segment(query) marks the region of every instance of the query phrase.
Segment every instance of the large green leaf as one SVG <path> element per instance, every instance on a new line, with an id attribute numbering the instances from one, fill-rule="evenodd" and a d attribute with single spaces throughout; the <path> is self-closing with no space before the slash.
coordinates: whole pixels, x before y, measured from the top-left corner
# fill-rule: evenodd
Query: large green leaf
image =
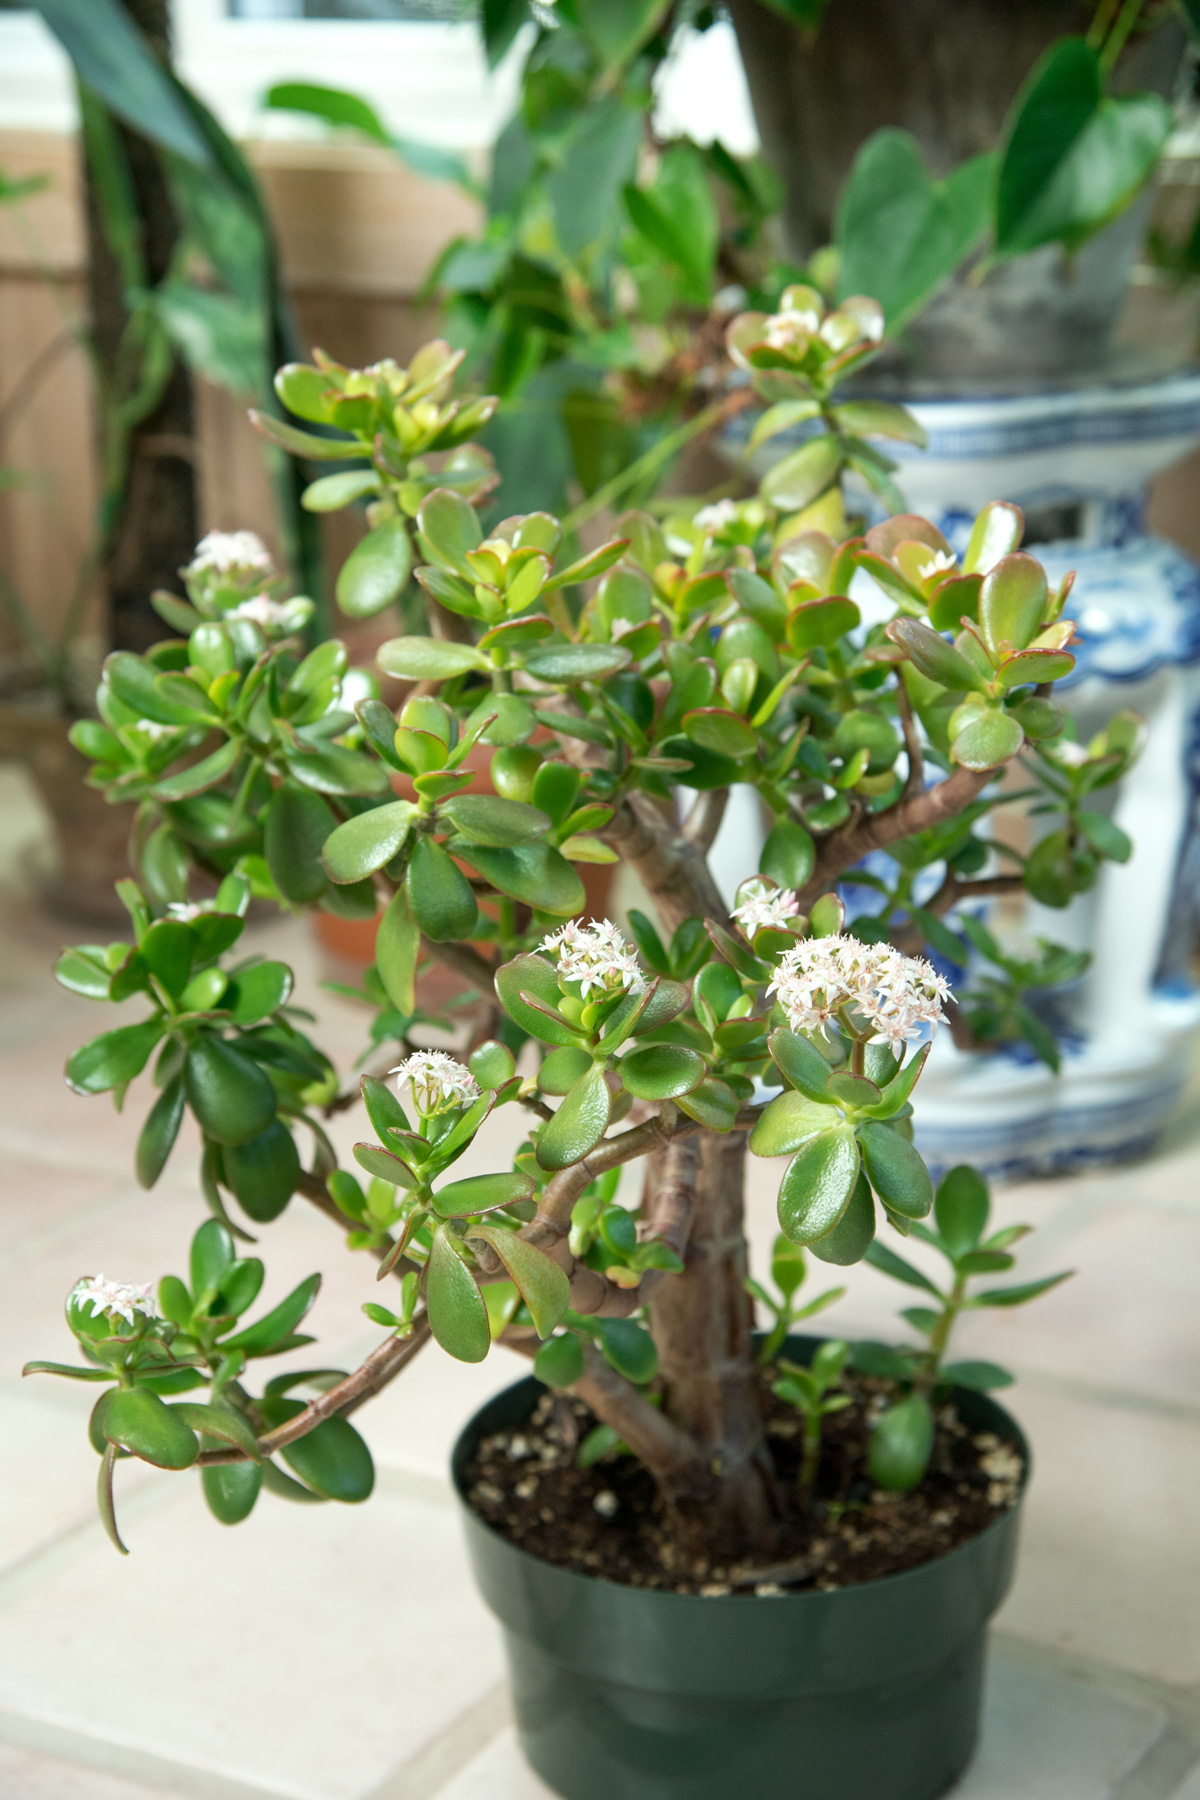
<path id="1" fill-rule="evenodd" d="M 185 1086 L 188 1102 L 206 1135 L 224 1146 L 242 1145 L 263 1133 L 276 1115 L 275 1091 L 265 1072 L 239 1049 L 215 1037 L 200 1035 L 187 1051 L 185 1065 Z"/>
<path id="2" fill-rule="evenodd" d="M 934 181 L 927 172 L 916 139 L 906 131 L 887 127 L 872 134 L 858 151 L 840 197 L 834 236 L 840 253 L 839 293 L 842 298 L 857 294 L 869 294 L 883 306 L 888 332 L 894 334 L 911 318 L 976 245 L 984 232 L 995 169 L 995 157 L 989 152 L 964 162 L 943 182 Z"/>
<path id="3" fill-rule="evenodd" d="M 820 1053 L 806 1036 L 781 1027 L 770 1035 L 769 1042 L 770 1053 L 777 1066 L 792 1085 L 811 1100 L 820 1101 L 828 1099 L 827 1086 L 830 1068 Z"/>
<path id="4" fill-rule="evenodd" d="M 405 874 L 405 891 L 409 907 L 421 930 L 434 942 L 461 940 L 469 937 L 476 927 L 479 910 L 470 884 L 447 851 L 428 834 L 419 834 L 414 843 Z"/>
<path id="5" fill-rule="evenodd" d="M 550 1016 L 563 997 L 554 968 L 541 956 L 525 954 L 512 959 L 498 970 L 494 979 L 498 996 L 507 1014 L 521 1029 L 540 1040 L 564 1047 L 575 1048 L 579 1046 L 581 1032 L 562 1019 Z M 548 1011 L 538 1010 L 521 997 L 527 993 Z"/>
<path id="6" fill-rule="evenodd" d="M 639 107 L 627 106 L 613 94 L 581 110 L 575 128 L 545 186 L 555 232 L 562 251 L 571 260 L 602 238 L 614 236 L 620 222 L 618 199 L 622 188 L 633 176 L 644 127 L 644 117 Z M 629 6 L 631 0 L 612 0 L 617 7 Z M 597 0 L 606 7 L 610 0 Z"/>
<path id="7" fill-rule="evenodd" d="M 268 1354 L 292 1335 L 313 1304 L 321 1283 L 321 1274 L 315 1273 L 304 1280 L 279 1304 L 255 1323 L 235 1335 L 222 1340 L 221 1351 L 240 1349 L 249 1357 Z"/>
<path id="8" fill-rule="evenodd" d="M 453 797 L 442 803 L 440 811 L 463 836 L 478 844 L 500 848 L 510 847 L 531 841 L 546 834 L 551 826 L 550 816 L 538 807 L 516 800 L 487 795 L 466 794 Z"/>
<path id="9" fill-rule="evenodd" d="M 785 1172 L 778 1195 L 778 1217 L 783 1232 L 794 1243 L 808 1246 L 834 1229 L 847 1207 L 859 1175 L 859 1150 L 852 1131 L 844 1125 L 818 1133 L 800 1147 Z"/>
<path id="10" fill-rule="evenodd" d="M 823 1104 L 794 1089 L 784 1092 L 768 1104 L 756 1122 L 750 1136 L 749 1147 L 753 1154 L 764 1157 L 774 1157 L 792 1153 L 811 1137 L 839 1123 L 838 1109 L 830 1103 Z"/>
<path id="11" fill-rule="evenodd" d="M 407 585 L 412 567 L 412 549 L 405 521 L 397 517 L 385 520 L 368 532 L 353 549 L 340 570 L 336 585 L 337 603 L 344 615 L 353 618 L 370 618 L 398 600 Z"/>
<path id="12" fill-rule="evenodd" d="M 869 1121 L 861 1126 L 859 1132 L 866 1169 L 875 1191 L 891 1210 L 910 1220 L 924 1218 L 930 1211 L 933 1201 L 932 1182 L 927 1168 L 913 1145 L 890 1125 Z"/>
<path id="13" fill-rule="evenodd" d="M 821 1238 L 809 1244 L 809 1252 L 821 1261 L 837 1266 L 849 1266 L 860 1261 L 868 1252 L 875 1234 L 875 1202 L 869 1184 L 864 1175 L 860 1172 L 849 1202 L 838 1223 Z"/>
<path id="14" fill-rule="evenodd" d="M 197 1437 L 181 1416 L 156 1395 L 143 1388 L 122 1389 L 112 1395 L 104 1414 L 103 1431 L 108 1441 L 159 1467 L 176 1470 L 191 1466 L 200 1450 Z"/>
<path id="15" fill-rule="evenodd" d="M 327 802 L 319 794 L 286 779 L 277 788 L 268 805 L 264 827 L 264 851 L 272 879 L 281 894 L 295 905 L 306 905 L 318 898 L 326 886 L 326 874 L 321 861 L 322 848 L 335 829 L 337 821 Z"/>
<path id="16" fill-rule="evenodd" d="M 990 1210 L 990 1200 L 986 1182 L 976 1169 L 965 1163 L 949 1170 L 939 1183 L 935 1194 L 934 1211 L 938 1231 L 953 1255 L 960 1256 L 974 1249 L 985 1230 Z"/>
<path id="17" fill-rule="evenodd" d="M 402 637 L 385 641 L 376 654 L 376 661 L 384 672 L 401 678 L 417 680 L 448 679 L 472 670 L 485 670 L 491 667 L 486 655 L 470 645 L 424 637 Z"/>
<path id="18" fill-rule="evenodd" d="M 1054 240 L 1074 249 L 1123 209 L 1151 176 L 1173 126 L 1172 108 L 1155 94 L 1105 96 L 1098 52 L 1082 36 L 1059 39 L 1038 62 L 1015 103 L 1001 157 L 996 190 L 995 255 L 1017 255 Z"/>
<path id="19" fill-rule="evenodd" d="M 263 1484 L 262 1470 L 255 1462 L 244 1462 L 204 1467 L 201 1471 L 202 1488 L 208 1507 L 218 1521 L 228 1526 L 242 1522 L 253 1509 Z"/>
<path id="20" fill-rule="evenodd" d="M 574 869 L 558 850 L 542 840 L 502 849 L 482 846 L 459 837 L 450 843 L 454 853 L 461 856 L 501 893 L 523 902 L 540 911 L 559 917 L 569 917 L 582 912 L 586 905 L 586 895 L 582 881 Z"/>
<path id="21" fill-rule="evenodd" d="M 291 968 L 279 961 L 267 960 L 241 970 L 223 998 L 222 1004 L 230 1009 L 235 1023 L 243 1027 L 249 1027 L 261 1022 L 287 1003 L 292 991 L 293 979 Z"/>
<path id="22" fill-rule="evenodd" d="M 180 102 L 176 89 L 119 0 L 39 0 L 37 8 L 72 60 L 81 81 L 131 128 L 204 169 L 213 167 L 212 150 L 186 108 Z"/>
<path id="23" fill-rule="evenodd" d="M 417 809 L 411 802 L 401 800 L 385 804 L 351 818 L 335 828 L 325 841 L 321 855 L 322 864 L 330 880 L 340 884 L 360 881 L 381 868 L 393 858 L 403 843 Z"/>
<path id="24" fill-rule="evenodd" d="M 546 1339 L 561 1321 L 570 1304 L 570 1282 L 564 1270 L 539 1249 L 523 1240 L 514 1232 L 498 1228 L 478 1227 L 470 1235 L 480 1237 L 494 1249 L 527 1305 L 539 1336 Z"/>
<path id="25" fill-rule="evenodd" d="M 300 112 L 321 118 L 331 125 L 356 129 L 380 145 L 390 149 L 417 173 L 429 178 L 454 182 L 474 192 L 475 186 L 464 158 L 455 152 L 389 133 L 370 104 L 359 95 L 309 82 L 282 82 L 269 88 L 263 102 L 267 107 Z"/>
<path id="26" fill-rule="evenodd" d="M 162 1172 L 178 1134 L 184 1111 L 183 1075 L 178 1075 L 166 1084 L 151 1110 L 139 1135 L 135 1159 L 135 1166 L 138 1182 L 145 1189 L 153 1188 Z"/>
<path id="27" fill-rule="evenodd" d="M 415 1010 L 415 977 L 420 945 L 420 932 L 402 885 L 394 894 L 380 922 L 376 942 L 376 967 L 389 999 L 402 1014 L 411 1015 Z"/>
<path id="28" fill-rule="evenodd" d="M 593 1149 L 607 1129 L 611 1111 L 611 1096 L 602 1067 L 595 1066 L 571 1088 L 552 1118 L 540 1128 L 537 1143 L 537 1160 L 544 1169 L 561 1169 L 579 1161 Z"/>
<path id="29" fill-rule="evenodd" d="M 652 1100 L 672 1099 L 691 1092 L 706 1077 L 706 1066 L 702 1058 L 694 1051 L 681 1046 L 665 1045 L 650 1045 L 632 1052 L 620 1061 L 619 1070 L 622 1081 L 629 1092 L 640 1098 Z"/>
<path id="30" fill-rule="evenodd" d="M 227 1181 L 247 1215 L 257 1222 L 268 1222 L 280 1214 L 295 1191 L 301 1172 L 300 1159 L 293 1136 L 281 1119 L 275 1117 L 263 1132 L 242 1144 L 225 1146 L 222 1158 Z"/>
<path id="31" fill-rule="evenodd" d="M 66 1081 L 75 1091 L 82 1094 L 100 1093 L 129 1082 L 140 1073 L 162 1035 L 162 1026 L 158 1020 L 152 1019 L 139 1024 L 119 1027 L 92 1040 L 73 1053 L 66 1065 Z"/>
<path id="32" fill-rule="evenodd" d="M 434 1337 L 448 1354 L 463 1362 L 481 1362 L 486 1358 L 491 1341 L 487 1310 L 474 1278 L 443 1224 L 435 1228 L 426 1276 L 426 1301 L 430 1328 Z"/>
<path id="33" fill-rule="evenodd" d="M 519 1172 L 499 1172 L 459 1179 L 445 1186 L 432 1196 L 432 1209 L 442 1218 L 468 1217 L 518 1203 L 530 1198 L 534 1190 L 531 1177 Z"/>

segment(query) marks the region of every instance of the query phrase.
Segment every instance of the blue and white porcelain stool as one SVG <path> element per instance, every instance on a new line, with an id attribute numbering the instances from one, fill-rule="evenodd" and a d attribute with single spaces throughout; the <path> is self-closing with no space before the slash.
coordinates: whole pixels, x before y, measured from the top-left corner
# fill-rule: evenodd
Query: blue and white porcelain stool
<path id="1" fill-rule="evenodd" d="M 1147 483 L 1200 441 L 1200 374 L 1149 382 L 1029 396 L 916 402 L 911 407 L 928 433 L 928 450 L 906 454 L 897 476 L 911 510 L 933 519 L 957 546 L 983 502 L 1003 498 L 1021 504 L 1052 582 L 1071 567 L 1078 573 L 1069 608 L 1079 625 L 1076 671 L 1059 686 L 1066 691 L 1084 740 L 1122 708 L 1142 713 L 1149 727 L 1145 753 L 1115 795 L 1114 817 L 1136 846 L 1127 865 L 1104 864 L 1095 889 L 1059 912 L 1026 901 L 1019 921 L 997 912 L 1000 934 L 1041 937 L 1092 951 L 1092 966 L 1065 1001 L 1069 1026 L 1058 1078 L 1021 1048 L 982 1056 L 958 1051 L 942 1032 L 916 1096 L 916 1133 L 921 1149 L 936 1167 L 969 1159 L 1008 1179 L 1121 1160 L 1146 1151 L 1171 1112 L 1189 1069 L 1190 1039 L 1200 1019 L 1200 997 L 1191 972 L 1200 911 L 1200 571 L 1173 545 L 1144 531 Z"/>

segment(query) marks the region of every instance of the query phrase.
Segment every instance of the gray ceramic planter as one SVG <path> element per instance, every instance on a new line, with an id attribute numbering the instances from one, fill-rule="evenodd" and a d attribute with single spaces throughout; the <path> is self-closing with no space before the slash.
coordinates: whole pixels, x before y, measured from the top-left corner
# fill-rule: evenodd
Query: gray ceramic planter
<path id="1" fill-rule="evenodd" d="M 465 1501 L 465 1474 L 480 1438 L 526 1422 L 543 1389 L 532 1377 L 507 1388 L 474 1416 L 456 1444 L 452 1472 L 464 1509 L 469 1552 L 482 1595 L 505 1629 L 517 1726 L 526 1756 L 543 1780 L 566 1800 L 908 1800 L 935 1800 L 971 1761 L 978 1730 L 987 1624 L 1011 1585 L 1020 1506 L 1012 1508 L 974 1539 L 940 1559 L 901 1574 L 831 1592 L 707 1598 L 631 1588 L 564 1570 L 518 1549 L 481 1520 Z M 986 1397 L 959 1389 L 954 1397 L 967 1424 L 1019 1442 L 1029 1459 L 1019 1428 L 1004 1410 Z"/>

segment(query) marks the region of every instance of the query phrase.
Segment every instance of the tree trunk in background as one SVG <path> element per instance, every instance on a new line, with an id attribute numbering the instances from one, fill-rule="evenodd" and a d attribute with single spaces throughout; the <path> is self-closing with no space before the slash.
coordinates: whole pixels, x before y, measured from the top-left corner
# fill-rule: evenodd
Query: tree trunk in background
<path id="1" fill-rule="evenodd" d="M 694 1437 L 713 1475 L 713 1484 L 702 1493 L 670 1496 L 687 1536 L 688 1526 L 709 1554 L 738 1558 L 764 1542 L 772 1521 L 770 1474 L 752 1340 L 752 1305 L 744 1287 L 747 1271 L 743 1194 L 746 1135 L 739 1131 L 728 1135 L 702 1134 L 695 1177 L 695 1205 L 683 1274 L 659 1282 L 650 1301 L 651 1327 L 659 1353 L 666 1415 Z"/>
<path id="2" fill-rule="evenodd" d="M 196 463 L 194 405 L 191 376 L 178 359 L 157 405 L 133 430 L 126 478 L 112 517 L 100 575 L 107 611 L 109 648 L 142 651 L 165 635 L 165 630 L 148 598 L 155 587 L 178 587 L 177 569 L 190 560 L 197 538 Z M 114 120 L 127 156 L 141 229 L 142 248 L 149 284 L 157 284 L 167 271 L 179 240 L 179 227 L 159 153 L 146 139 Z M 98 363 L 105 372 L 115 370 L 120 342 L 129 318 L 120 268 L 105 235 L 93 181 L 85 161 L 90 325 Z M 123 0 L 127 11 L 164 62 L 170 62 L 168 0 Z"/>
<path id="3" fill-rule="evenodd" d="M 884 126 L 900 127 L 915 135 L 935 175 L 942 176 L 964 159 L 995 146 L 1015 94 L 1043 51 L 1062 33 L 1086 33 L 1095 11 L 1094 0 L 831 0 L 815 33 L 803 30 L 758 0 L 729 0 L 765 156 L 786 184 L 785 231 L 789 252 L 802 261 L 830 241 L 838 193 L 858 148 L 871 133 Z M 1175 19 L 1127 47 L 1118 64 L 1118 90 L 1170 86 L 1183 40 Z"/>

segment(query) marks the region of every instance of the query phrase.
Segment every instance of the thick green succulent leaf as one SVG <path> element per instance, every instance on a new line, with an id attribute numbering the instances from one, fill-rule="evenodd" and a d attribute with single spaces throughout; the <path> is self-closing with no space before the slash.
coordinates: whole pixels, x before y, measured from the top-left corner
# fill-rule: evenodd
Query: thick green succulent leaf
<path id="1" fill-rule="evenodd" d="M 878 1102 L 867 1106 L 863 1109 L 869 1117 L 884 1120 L 894 1117 L 908 1101 L 928 1058 L 931 1046 L 927 1044 L 915 1055 L 911 1056 L 901 1071 L 885 1086 Z"/>
<path id="2" fill-rule="evenodd" d="M 792 1153 L 811 1137 L 836 1125 L 839 1121 L 838 1109 L 828 1102 L 823 1104 L 796 1090 L 787 1090 L 769 1103 L 757 1120 L 750 1135 L 749 1148 L 753 1154 L 764 1157 L 774 1157 Z"/>
<path id="3" fill-rule="evenodd" d="M 416 636 L 387 640 L 376 653 L 376 662 L 385 673 L 410 680 L 449 679 L 472 670 L 490 670 L 491 665 L 486 655 L 472 646 L 450 641 Z"/>
<path id="4" fill-rule="evenodd" d="M 677 1097 L 676 1104 L 690 1117 L 710 1129 L 725 1132 L 732 1130 L 736 1122 L 739 1106 L 738 1096 L 728 1084 L 719 1078 L 706 1077 L 697 1087 Z"/>
<path id="5" fill-rule="evenodd" d="M 372 617 L 399 599 L 408 583 L 412 568 L 412 549 L 405 521 L 398 516 L 384 521 L 368 532 L 353 549 L 342 566 L 336 582 L 336 597 L 339 608 L 347 617 L 359 619 Z"/>
<path id="6" fill-rule="evenodd" d="M 166 1084 L 151 1110 L 139 1135 L 135 1158 L 135 1168 L 139 1185 L 146 1189 L 152 1188 L 160 1177 L 178 1135 L 184 1111 L 184 1084 L 181 1073 Z"/>
<path id="7" fill-rule="evenodd" d="M 301 1175 L 300 1157 L 293 1136 L 280 1118 L 275 1117 L 263 1132 L 246 1142 L 225 1146 L 222 1157 L 226 1179 L 246 1214 L 256 1222 L 269 1222 L 280 1214 L 295 1191 Z"/>
<path id="8" fill-rule="evenodd" d="M 256 1436 L 245 1415 L 228 1406 L 184 1401 L 175 1403 L 172 1409 L 194 1432 L 215 1438 L 220 1444 L 240 1449 L 256 1462 L 262 1460 Z"/>
<path id="9" fill-rule="evenodd" d="M 582 1048 L 561 1047 L 551 1051 L 544 1059 L 538 1072 L 537 1085 L 543 1093 L 563 1097 L 591 1068 L 593 1061 L 590 1052 Z"/>
<path id="10" fill-rule="evenodd" d="M 199 1444 L 195 1433 L 176 1410 L 145 1388 L 136 1387 L 117 1391 L 111 1395 L 103 1417 L 104 1436 L 109 1442 L 158 1467 L 175 1470 L 191 1466 L 199 1452 Z"/>
<path id="11" fill-rule="evenodd" d="M 602 1067 L 594 1066 L 568 1093 L 553 1116 L 540 1129 L 536 1146 L 537 1161 L 544 1168 L 553 1170 L 563 1168 L 579 1161 L 591 1151 L 603 1136 L 608 1125 L 611 1111 L 611 1095 Z"/>
<path id="12" fill-rule="evenodd" d="M 507 1014 L 524 1031 L 542 1041 L 565 1047 L 579 1047 L 581 1032 L 564 1020 L 552 1015 L 562 998 L 555 969 L 543 957 L 530 954 L 514 958 L 500 968 L 494 978 L 497 994 Z M 541 1003 L 549 1012 L 537 1010 L 521 997 L 526 993 Z"/>
<path id="13" fill-rule="evenodd" d="M 839 440 L 830 432 L 813 438 L 771 466 L 760 485 L 760 493 L 763 499 L 783 512 L 797 512 L 806 507 L 828 488 L 836 477 L 841 461 Z"/>
<path id="14" fill-rule="evenodd" d="M 548 1338 L 562 1320 L 570 1304 L 570 1282 L 564 1270 L 540 1249 L 526 1242 L 514 1232 L 492 1227 L 476 1227 L 470 1234 L 482 1239 L 492 1247 L 519 1290 L 531 1315 L 539 1337 Z"/>
<path id="15" fill-rule="evenodd" d="M 394 1152 L 377 1145 L 359 1142 L 353 1146 L 352 1153 L 357 1163 L 370 1174 L 394 1185 L 411 1188 L 417 1185 L 417 1179 L 407 1162 Z"/>
<path id="16" fill-rule="evenodd" d="M 838 1223 L 821 1238 L 809 1244 L 808 1249 L 813 1256 L 826 1263 L 838 1266 L 849 1266 L 862 1260 L 868 1253 L 874 1239 L 876 1226 L 875 1202 L 868 1181 L 860 1171 L 849 1202 Z"/>
<path id="17" fill-rule="evenodd" d="M 68 1085 L 78 1094 L 91 1094 L 104 1092 L 133 1080 L 143 1069 L 151 1053 L 163 1035 L 161 1023 L 154 1018 L 139 1024 L 119 1027 L 92 1040 L 73 1053 L 67 1062 L 65 1073 Z"/>
<path id="18" fill-rule="evenodd" d="M 951 691 L 972 691 L 980 689 L 982 682 L 980 674 L 964 655 L 923 621 L 906 617 L 892 620 L 887 627 L 887 635 L 906 655 L 920 674 Z"/>
<path id="19" fill-rule="evenodd" d="M 538 807 L 519 801 L 496 796 L 463 794 L 444 801 L 439 810 L 463 836 L 478 844 L 499 848 L 514 847 L 544 836 L 551 828 L 551 818 Z"/>
<path id="20" fill-rule="evenodd" d="M 284 1460 L 306 1486 L 323 1499 L 352 1504 L 365 1501 L 374 1488 L 374 1466 L 367 1444 L 349 1421 L 339 1416 L 321 1423 L 280 1452 Z M 277 1395 L 268 1395 L 260 1404 L 264 1415 L 271 1424 L 281 1424 L 303 1410 L 302 1402 Z"/>
<path id="21" fill-rule="evenodd" d="M 322 850 L 338 823 L 327 802 L 319 794 L 286 779 L 276 790 L 267 807 L 264 829 L 264 852 L 272 879 L 280 893 L 294 905 L 309 905 L 323 893 L 327 880 L 321 859 Z"/>
<path id="22" fill-rule="evenodd" d="M 529 652 L 523 659 L 527 671 L 539 680 L 549 683 L 568 684 L 602 679 L 628 666 L 631 661 L 630 652 L 618 645 L 590 644 L 562 644 Z"/>
<path id="23" fill-rule="evenodd" d="M 481 1214 L 518 1203 L 531 1197 L 535 1188 L 532 1179 L 521 1172 L 500 1172 L 467 1177 L 447 1184 L 432 1196 L 432 1209 L 440 1218 L 455 1218 Z"/>
<path id="24" fill-rule="evenodd" d="M 443 1224 L 435 1228 L 426 1275 L 426 1301 L 431 1332 L 443 1349 L 459 1361 L 480 1362 L 486 1359 L 491 1341 L 487 1310 L 473 1275 Z"/>
<path id="25" fill-rule="evenodd" d="M 970 1165 L 960 1164 L 948 1171 L 938 1185 L 935 1197 L 934 1212 L 937 1229 L 953 1256 L 958 1257 L 974 1249 L 979 1242 L 987 1225 L 990 1209 L 988 1186 L 981 1174 Z"/>
<path id="26" fill-rule="evenodd" d="M 417 809 L 411 802 L 399 800 L 372 809 L 347 820 L 337 827 L 325 841 L 321 854 L 321 862 L 330 880 L 336 883 L 350 883 L 363 880 L 392 860 L 404 842 Z"/>
<path id="27" fill-rule="evenodd" d="M 222 1145 L 233 1146 L 244 1144 L 264 1133 L 276 1114 L 275 1090 L 262 1068 L 237 1048 L 213 1036 L 201 1035 L 187 1049 L 184 1072 L 187 1101 L 206 1135 Z"/>
<path id="28" fill-rule="evenodd" d="M 557 849 L 541 840 L 505 848 L 486 847 L 457 836 L 452 842 L 453 851 L 467 861 L 499 892 L 558 918 L 578 915 L 586 907 L 586 893 L 582 881 L 572 866 Z"/>
<path id="29" fill-rule="evenodd" d="M 421 834 L 416 838 L 407 865 L 404 888 L 409 907 L 421 931 L 434 942 L 456 941 L 468 938 L 476 928 L 478 917 L 477 903 L 469 882 L 447 851 L 429 835 Z"/>
<path id="30" fill-rule="evenodd" d="M 639 1098 L 650 1100 L 672 1099 L 691 1092 L 704 1080 L 707 1071 L 704 1061 L 696 1052 L 681 1046 L 667 1045 L 649 1045 L 625 1055 L 619 1065 L 619 1073 L 627 1090 Z"/>
<path id="31" fill-rule="evenodd" d="M 376 942 L 376 969 L 391 1002 L 403 1014 L 410 1017 L 416 1010 L 415 979 L 420 946 L 420 929 L 408 903 L 404 887 L 399 886 L 380 920 Z"/>
<path id="32" fill-rule="evenodd" d="M 914 1146 L 889 1125 L 868 1120 L 858 1128 L 864 1162 L 873 1188 L 889 1209 L 905 1218 L 920 1219 L 927 1216 L 933 1204 L 932 1182 L 927 1168 Z"/>
<path id="33" fill-rule="evenodd" d="M 980 772 L 999 767 L 1018 753 L 1024 742 L 1024 732 L 1012 713 L 993 708 L 979 708 L 953 737 L 951 748 L 953 760 L 961 766 Z"/>
<path id="34" fill-rule="evenodd" d="M 783 1232 L 793 1243 L 809 1246 L 833 1230 L 845 1212 L 859 1176 L 859 1149 L 852 1130 L 843 1124 L 814 1135 L 800 1147 L 785 1172 L 778 1195 L 778 1217 Z"/>
<path id="35" fill-rule="evenodd" d="M 771 1034 L 768 1041 L 771 1055 L 777 1066 L 787 1079 L 797 1089 L 811 1100 L 824 1101 L 828 1099 L 827 1086 L 830 1069 L 824 1058 L 806 1036 L 781 1027 Z"/>
<path id="36" fill-rule="evenodd" d="M 467 580 L 474 581 L 474 573 L 466 559 L 468 554 L 477 549 L 482 540 L 482 532 L 476 510 L 465 498 L 452 489 L 443 487 L 432 491 L 422 502 L 417 517 L 419 531 L 431 550 L 434 560 L 454 569 Z"/>
<path id="37" fill-rule="evenodd" d="M 201 1468 L 202 1488 L 207 1505 L 215 1518 L 222 1524 L 234 1525 L 243 1521 L 253 1509 L 263 1485 L 262 1470 L 255 1462 L 242 1462 Z"/>
<path id="38" fill-rule="evenodd" d="M 584 1360 L 582 1347 L 577 1336 L 570 1331 L 548 1339 L 540 1347 L 534 1359 L 533 1372 L 536 1378 L 553 1389 L 567 1389 L 580 1379 L 584 1371 Z"/>
<path id="39" fill-rule="evenodd" d="M 1018 650 L 1026 648 L 1038 633 L 1048 602 L 1048 589 L 1044 568 L 1033 556 L 1017 552 L 1002 557 L 984 578 L 979 594 L 979 621 L 985 643 L 995 652 L 1004 641 Z"/>
<path id="40" fill-rule="evenodd" d="M 311 1308 L 321 1284 L 321 1274 L 315 1273 L 301 1282 L 285 1299 L 263 1317 L 233 1336 L 221 1339 L 221 1351 L 241 1350 L 249 1357 L 269 1354 L 290 1337 Z"/>
<path id="41" fill-rule="evenodd" d="M 599 1321 L 600 1345 L 607 1360 L 627 1379 L 641 1386 L 653 1380 L 658 1371 L 658 1352 L 650 1332 L 634 1319 L 604 1318 Z"/>
<path id="42" fill-rule="evenodd" d="M 934 1420 L 928 1403 L 923 1396 L 913 1393 L 894 1405 L 881 1415 L 872 1434 L 868 1451 L 868 1465 L 872 1478 L 881 1487 L 892 1492 L 908 1492 L 920 1482 L 927 1468 L 934 1441 Z"/>

